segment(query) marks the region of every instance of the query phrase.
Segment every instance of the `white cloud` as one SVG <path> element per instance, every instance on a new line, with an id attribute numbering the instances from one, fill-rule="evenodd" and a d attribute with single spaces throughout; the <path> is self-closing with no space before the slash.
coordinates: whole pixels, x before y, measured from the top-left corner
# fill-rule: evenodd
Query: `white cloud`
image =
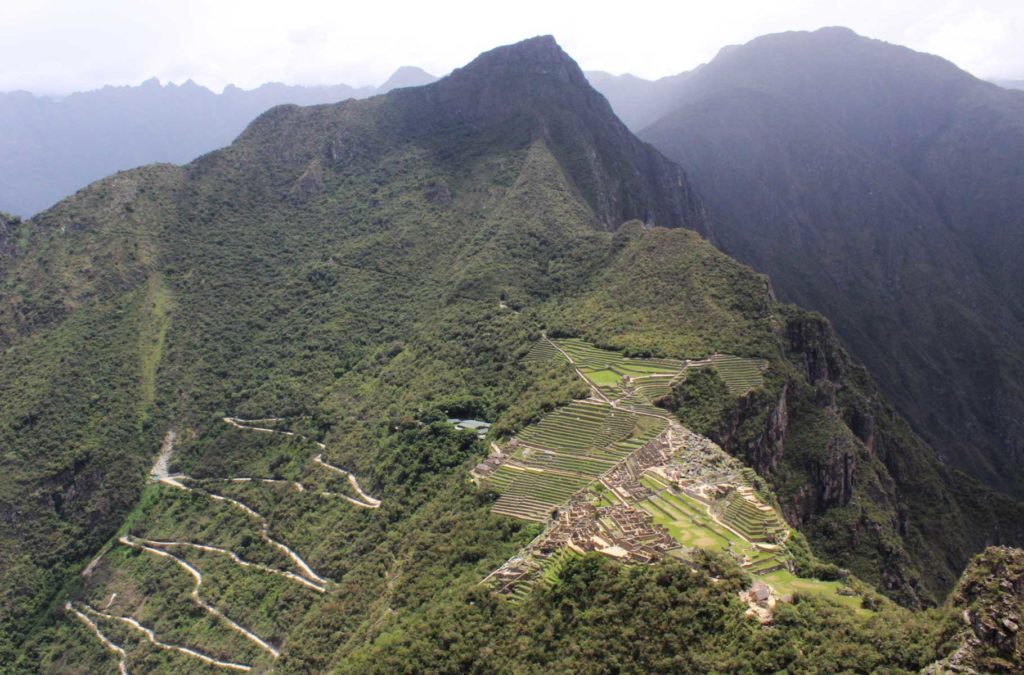
<path id="1" fill-rule="evenodd" d="M 248 87 L 264 82 L 377 84 L 400 65 L 415 64 L 439 75 L 465 63 L 481 51 L 538 34 L 552 33 L 583 67 L 656 77 L 683 71 L 710 59 L 724 45 L 743 42 L 765 33 L 843 24 L 865 35 L 939 54 L 980 75 L 1024 76 L 1024 47 L 1016 37 L 1024 26 L 1024 4 L 1018 0 L 779 0 L 673 1 L 597 2 L 530 0 L 494 5 L 463 0 L 342 2 L 335 0 L 184 0 L 142 3 L 128 0 L 34 0 L 30 2 L 4 2 L 0 15 L 0 91 L 19 88 L 56 93 L 110 84 L 135 84 L 151 76 L 177 82 L 190 77 L 217 90 L 229 82 Z"/>

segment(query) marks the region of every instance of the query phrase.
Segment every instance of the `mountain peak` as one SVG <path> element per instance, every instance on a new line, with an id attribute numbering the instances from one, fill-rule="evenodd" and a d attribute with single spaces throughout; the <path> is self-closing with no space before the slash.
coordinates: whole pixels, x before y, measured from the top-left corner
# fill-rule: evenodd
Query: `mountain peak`
<path id="1" fill-rule="evenodd" d="M 378 89 L 376 93 L 381 94 L 386 93 L 394 89 L 409 87 L 421 86 L 432 83 L 439 78 L 418 67 L 405 65 L 398 68 Z"/>
<path id="2" fill-rule="evenodd" d="M 683 170 L 637 140 L 615 115 L 606 99 L 591 87 L 582 70 L 549 34 L 492 49 L 430 86 L 391 92 L 394 107 L 402 109 L 405 127 L 437 144 L 439 138 L 451 137 L 444 153 L 451 154 L 456 143 L 464 143 L 471 133 L 480 147 L 531 148 L 536 141 L 544 144 L 560 164 L 572 184 L 592 210 L 597 226 L 612 229 L 631 218 L 662 226 L 688 226 L 705 233 L 707 225 L 699 199 L 690 189 Z M 638 168 L 630 172 L 621 172 L 627 166 Z"/>
<path id="3" fill-rule="evenodd" d="M 582 71 L 576 63 L 558 44 L 552 35 L 543 35 L 534 37 L 512 44 L 499 47 L 483 53 L 467 65 L 453 72 L 453 76 L 461 77 L 474 76 L 478 74 L 488 77 L 511 75 L 553 75 L 560 80 L 574 84 L 589 86 Z"/>
<path id="4" fill-rule="evenodd" d="M 834 37 L 853 38 L 859 38 L 863 39 L 863 37 L 848 27 L 842 26 L 826 26 L 811 32 L 812 33 Z"/>

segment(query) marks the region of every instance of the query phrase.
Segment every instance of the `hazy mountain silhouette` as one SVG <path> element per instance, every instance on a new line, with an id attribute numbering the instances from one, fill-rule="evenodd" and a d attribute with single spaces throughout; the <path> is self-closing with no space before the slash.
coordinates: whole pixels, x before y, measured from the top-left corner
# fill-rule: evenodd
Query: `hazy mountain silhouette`
<path id="1" fill-rule="evenodd" d="M 690 76 L 690 71 L 652 81 L 627 74 L 617 76 L 601 71 L 587 71 L 586 76 L 593 87 L 606 97 L 616 113 L 629 128 L 635 131 L 642 129 L 659 119 L 673 109 L 678 86 Z"/>
<path id="2" fill-rule="evenodd" d="M 343 84 L 328 86 L 291 86 L 273 82 L 248 91 L 229 84 L 220 95 L 192 82 L 162 85 L 154 78 L 137 86 L 109 87 L 56 99 L 18 92 L 0 94 L 0 210 L 27 217 L 49 206 L 91 182 L 116 171 L 154 162 L 184 163 L 231 142 L 255 116 L 276 105 L 288 103 L 310 105 L 371 96 L 396 88 L 422 85 L 437 79 L 420 69 L 406 66 L 397 70 L 380 88 L 366 87 L 354 88 Z"/>
<path id="3" fill-rule="evenodd" d="M 676 108 L 639 134 L 685 167 L 715 218 L 715 242 L 720 248 L 770 275 L 779 296 L 825 313 L 858 359 L 863 361 L 914 425 L 954 463 L 1001 488 L 1024 495 L 1024 311 L 1024 231 L 1024 95 L 979 80 L 940 58 L 859 36 L 844 28 L 770 35 L 724 50 L 710 63 L 675 81 L 668 96 Z M 625 109 L 634 116 L 632 100 Z"/>
<path id="4" fill-rule="evenodd" d="M 408 87 L 421 86 L 434 82 L 438 78 L 415 66 L 402 66 L 391 75 L 375 92 L 377 94 L 383 94 L 395 89 Z"/>

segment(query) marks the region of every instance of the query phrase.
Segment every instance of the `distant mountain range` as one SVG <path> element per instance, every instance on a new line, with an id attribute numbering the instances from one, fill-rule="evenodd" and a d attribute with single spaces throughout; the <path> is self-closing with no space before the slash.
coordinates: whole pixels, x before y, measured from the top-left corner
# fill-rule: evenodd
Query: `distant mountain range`
<path id="1" fill-rule="evenodd" d="M 416 67 L 401 67 L 381 87 L 321 86 L 291 86 L 273 82 L 248 91 L 229 84 L 220 95 L 189 80 L 181 85 L 162 85 L 154 78 L 137 86 L 109 87 L 59 98 L 38 97 L 26 92 L 0 93 L 0 211 L 27 217 L 50 206 L 93 181 L 117 171 L 155 162 L 183 163 L 231 142 L 257 115 L 278 104 L 313 105 L 382 94 L 400 87 L 418 86 L 432 82 L 437 78 Z"/>
<path id="2" fill-rule="evenodd" d="M 767 274 L 781 297 L 827 314 L 854 355 L 867 365 L 888 395 L 949 461 L 1016 496 L 1024 493 L 1024 257 L 1024 94 L 981 81 L 940 58 L 857 35 L 845 28 L 764 36 L 744 45 L 724 48 L 713 61 L 691 72 L 653 82 L 591 73 L 590 78 L 629 125 L 686 169 L 712 214 L 713 241 L 723 250 Z"/>

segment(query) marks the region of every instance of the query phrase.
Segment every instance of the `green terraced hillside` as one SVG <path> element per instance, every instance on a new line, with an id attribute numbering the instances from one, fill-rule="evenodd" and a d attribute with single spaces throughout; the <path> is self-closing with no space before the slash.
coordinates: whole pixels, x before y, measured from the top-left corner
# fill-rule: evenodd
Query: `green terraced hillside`
<path id="1" fill-rule="evenodd" d="M 745 498 L 740 492 L 743 488 L 730 494 L 721 515 L 723 521 L 753 541 L 772 541 L 777 534 L 785 529 L 777 514 L 770 507 L 762 507 Z"/>
<path id="2" fill-rule="evenodd" d="M 496 513 L 542 522 L 574 493 L 599 478 L 663 431 L 666 427 L 665 412 L 651 405 L 651 399 L 635 391 L 624 396 L 620 386 L 608 383 L 620 381 L 626 372 L 631 377 L 644 378 L 656 373 L 661 376 L 656 384 L 658 392 L 684 366 L 681 361 L 626 358 L 619 353 L 594 347 L 581 340 L 568 339 L 555 342 L 544 338 L 531 348 L 524 360 L 533 363 L 542 362 L 554 354 L 568 355 L 586 380 L 620 399 L 615 405 L 594 400 L 577 401 L 556 410 L 524 429 L 505 448 L 500 467 L 484 479 L 500 495 L 492 510 Z M 608 380 L 602 380 L 601 374 L 608 374 Z M 588 364 L 584 367 L 577 358 Z"/>
<path id="3" fill-rule="evenodd" d="M 615 409 L 610 405 L 586 402 L 575 402 L 546 416 L 538 423 L 529 427 L 519 434 L 518 438 L 522 443 L 559 452 L 599 456 L 607 456 L 609 446 L 628 437 L 632 433 L 635 423 L 635 415 Z M 612 452 L 610 459 L 622 459 Z"/>
<path id="4" fill-rule="evenodd" d="M 619 352 L 600 348 L 577 338 L 566 338 L 553 341 L 563 355 L 568 357 L 592 385 L 611 398 L 618 398 L 624 395 L 637 395 L 640 402 L 650 403 L 671 393 L 671 384 L 681 376 L 688 367 L 713 367 L 734 395 L 741 395 L 763 384 L 763 374 L 769 363 L 763 359 L 740 357 L 727 354 L 715 354 L 703 360 L 691 363 L 674 359 L 639 359 L 627 357 Z M 550 354 L 550 349 L 542 344 L 547 340 L 541 340 L 530 352 L 531 357 Z"/>
<path id="5" fill-rule="evenodd" d="M 726 384 L 731 394 L 736 395 L 742 395 L 752 389 L 760 386 L 763 382 L 763 373 L 768 365 L 767 361 L 760 359 L 747 358 L 723 354 L 715 354 L 708 359 L 721 378 Z"/>

